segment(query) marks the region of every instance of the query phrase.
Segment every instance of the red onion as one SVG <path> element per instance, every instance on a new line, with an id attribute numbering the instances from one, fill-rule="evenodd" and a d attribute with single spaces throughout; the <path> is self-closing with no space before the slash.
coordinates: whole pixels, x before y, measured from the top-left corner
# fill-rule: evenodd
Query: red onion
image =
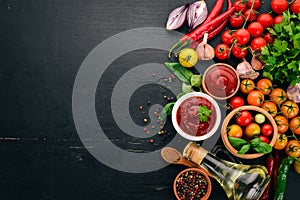
<path id="1" fill-rule="evenodd" d="M 184 5 L 173 10 L 169 15 L 168 20 L 166 25 L 166 29 L 169 30 L 173 30 L 178 28 L 181 27 L 186 20 L 186 16 L 188 8 L 189 8 L 189 4 L 188 3 Z"/>
<path id="2" fill-rule="evenodd" d="M 191 4 L 188 10 L 187 15 L 188 27 L 189 25 L 190 30 L 192 30 L 199 25 L 206 19 L 208 14 L 207 5 L 204 0 L 201 0 L 196 2 L 192 4 Z"/>

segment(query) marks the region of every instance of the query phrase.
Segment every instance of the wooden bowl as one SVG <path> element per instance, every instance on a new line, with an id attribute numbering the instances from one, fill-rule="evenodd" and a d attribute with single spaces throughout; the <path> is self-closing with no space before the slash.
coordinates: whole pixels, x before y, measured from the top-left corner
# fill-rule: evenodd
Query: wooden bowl
<path id="1" fill-rule="evenodd" d="M 177 190 L 176 183 L 180 176 L 185 173 L 188 172 L 194 171 L 200 173 L 207 181 L 207 189 L 206 194 L 200 199 L 203 200 L 207 200 L 209 197 L 211 193 L 212 187 L 212 185 L 209 177 L 205 171 L 199 168 L 188 168 L 184 170 L 179 173 L 176 177 L 173 184 L 173 190 L 175 195 L 177 199 L 178 200 L 182 200 L 178 195 Z"/>
<path id="2" fill-rule="evenodd" d="M 225 63 L 215 63 L 207 68 L 205 71 L 203 75 L 202 82 L 202 87 L 205 93 L 209 94 L 211 96 L 216 99 L 221 100 L 225 100 L 230 98 L 234 96 L 238 91 L 240 83 L 239 75 L 237 71 L 231 66 Z M 217 69 L 220 68 L 220 67 L 225 70 L 237 80 L 232 81 L 231 84 L 235 85 L 235 88 L 233 87 L 229 94 L 226 94 L 226 90 L 230 87 L 220 84 L 222 85 L 216 83 L 220 83 L 222 80 L 228 83 L 231 82 L 225 76 L 225 74 L 221 74 L 221 69 Z M 210 91 L 210 89 L 214 86 L 208 86 L 207 83 L 214 83 L 218 84 L 214 87 L 222 93 L 222 95 L 217 94 L 217 92 Z M 214 71 L 214 69 L 220 72 L 218 74 L 216 71 L 214 77 L 218 80 L 210 80 L 208 74 L 212 71 Z"/>
<path id="3" fill-rule="evenodd" d="M 263 114 L 270 122 L 273 127 L 273 136 L 270 142 L 270 145 L 273 147 L 276 141 L 277 136 L 278 132 L 277 126 L 275 121 L 271 115 L 265 110 L 259 107 L 253 106 L 243 106 L 238 108 L 237 108 L 229 113 L 224 120 L 221 130 L 221 136 L 224 144 L 227 149 L 235 156 L 245 159 L 252 159 L 260 157 L 266 154 L 261 153 L 243 154 L 237 154 L 238 150 L 237 150 L 233 147 L 229 141 L 227 133 L 227 127 L 230 121 L 236 114 L 238 112 L 245 110 L 251 111 L 255 111 Z"/>

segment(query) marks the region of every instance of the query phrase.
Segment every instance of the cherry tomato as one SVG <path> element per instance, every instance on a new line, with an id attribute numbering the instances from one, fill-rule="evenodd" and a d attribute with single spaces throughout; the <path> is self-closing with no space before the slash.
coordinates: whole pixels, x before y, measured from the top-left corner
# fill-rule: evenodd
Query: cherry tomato
<path id="1" fill-rule="evenodd" d="M 258 38 L 254 38 L 251 43 L 250 45 L 252 50 L 256 50 L 260 51 L 261 49 L 261 47 L 266 46 L 267 42 L 265 41 L 266 40 L 260 37 L 256 37 Z"/>
<path id="2" fill-rule="evenodd" d="M 274 40 L 273 36 L 269 33 L 267 33 L 263 36 L 263 40 L 264 38 L 268 45 L 269 44 L 273 44 Z"/>
<path id="3" fill-rule="evenodd" d="M 287 95 L 285 91 L 283 89 L 279 88 L 274 88 L 276 89 L 273 89 L 270 95 L 270 99 L 276 104 L 279 105 L 286 101 L 287 97 Z"/>
<path id="4" fill-rule="evenodd" d="M 240 45 L 236 43 L 237 44 L 233 45 L 232 50 L 232 55 L 236 58 L 243 58 L 247 55 L 248 51 L 246 47 L 243 46 L 245 45 Z"/>
<path id="5" fill-rule="evenodd" d="M 300 116 L 298 116 L 294 118 L 290 121 L 290 127 L 293 133 L 297 135 L 300 135 Z"/>
<path id="6" fill-rule="evenodd" d="M 238 29 L 235 34 L 235 37 L 238 43 L 242 45 L 248 43 L 250 39 L 250 34 L 248 30 L 243 28 L 244 29 Z"/>
<path id="7" fill-rule="evenodd" d="M 257 84 L 256 85 L 258 90 L 262 91 L 265 94 L 269 94 L 271 92 L 272 88 L 272 83 L 269 79 L 265 78 L 261 79 L 257 82 Z"/>
<path id="8" fill-rule="evenodd" d="M 245 103 L 243 99 L 244 98 L 242 98 L 238 96 L 235 96 L 231 98 L 230 101 L 230 105 L 231 109 L 235 109 L 237 108 L 245 105 Z"/>
<path id="9" fill-rule="evenodd" d="M 273 147 L 273 148 L 277 150 L 281 150 L 285 148 L 287 146 L 288 140 L 287 136 L 283 133 L 279 133 L 276 138 L 276 141 Z"/>
<path id="10" fill-rule="evenodd" d="M 283 19 L 283 15 L 279 15 L 275 17 L 273 21 L 274 25 L 276 24 L 280 24 L 281 23 Z"/>
<path id="11" fill-rule="evenodd" d="M 258 138 L 259 138 L 263 141 L 262 142 L 269 144 L 270 142 L 268 137 L 264 135 L 259 135 Z"/>
<path id="12" fill-rule="evenodd" d="M 262 25 L 258 22 L 251 22 L 248 27 L 248 31 L 249 31 L 252 37 L 256 37 L 260 36 L 263 32 L 264 29 Z"/>
<path id="13" fill-rule="evenodd" d="M 252 120 L 252 116 L 250 112 L 245 110 L 242 111 L 237 113 L 236 116 L 236 121 L 238 125 L 242 126 L 246 126 L 250 124 Z"/>
<path id="14" fill-rule="evenodd" d="M 285 0 L 272 0 L 271 3 L 271 7 L 274 12 L 278 14 L 280 14 L 287 10 L 288 8 L 288 2 Z"/>
<path id="15" fill-rule="evenodd" d="M 244 20 L 243 16 L 239 13 L 235 13 L 231 15 L 229 19 L 229 22 L 232 27 L 237 28 L 241 27 L 243 25 L 244 21 Z"/>
<path id="16" fill-rule="evenodd" d="M 261 4 L 260 0 L 248 0 L 248 3 L 247 4 L 250 9 L 252 7 L 252 9 L 257 10 L 260 8 Z M 253 7 L 251 6 L 253 5 Z"/>
<path id="17" fill-rule="evenodd" d="M 261 109 L 262 108 L 268 112 L 272 117 L 275 117 L 277 114 L 277 108 L 276 104 L 275 104 L 272 102 L 265 102 L 261 105 Z"/>
<path id="18" fill-rule="evenodd" d="M 250 123 L 250 124 L 246 126 L 245 131 L 245 135 L 249 138 L 251 138 L 260 134 L 261 130 L 260 126 L 258 124 L 254 123 Z"/>
<path id="19" fill-rule="evenodd" d="M 300 0 L 296 0 L 291 4 L 290 9 L 291 11 L 296 14 L 300 13 Z"/>
<path id="20" fill-rule="evenodd" d="M 285 148 L 285 152 L 288 156 L 295 157 L 299 157 L 300 155 L 300 145 L 298 141 L 296 140 L 290 140 Z"/>
<path id="21" fill-rule="evenodd" d="M 273 126 L 270 124 L 264 124 L 261 129 L 261 131 L 263 135 L 268 137 L 272 135 L 274 130 L 273 131 Z"/>
<path id="22" fill-rule="evenodd" d="M 224 60 L 228 59 L 230 50 L 229 46 L 226 44 L 221 44 L 223 43 L 219 44 L 218 44 L 215 49 L 215 53 L 216 57 L 220 60 Z"/>
<path id="23" fill-rule="evenodd" d="M 278 131 L 278 133 L 285 133 L 289 128 L 289 126 L 287 118 L 284 116 L 279 115 L 274 118 L 274 119 L 276 123 Z"/>
<path id="24" fill-rule="evenodd" d="M 253 81 L 254 80 L 248 79 L 244 79 L 241 81 L 240 88 L 241 92 L 245 94 L 247 94 L 254 90 L 255 86 L 255 85 Z"/>
<path id="25" fill-rule="evenodd" d="M 227 132 L 228 136 L 232 137 L 241 138 L 243 134 L 242 128 L 238 125 L 236 124 L 234 124 L 227 127 Z"/>
<path id="26" fill-rule="evenodd" d="M 295 102 L 291 101 L 288 101 L 284 102 L 281 106 L 281 110 L 284 115 L 288 118 L 292 118 L 296 117 L 299 112 L 299 108 L 297 104 Z"/>
<path id="27" fill-rule="evenodd" d="M 243 13 L 246 18 L 248 17 L 248 22 L 252 22 L 256 20 L 256 15 L 257 11 L 249 9 L 246 9 Z M 249 14 L 249 18 L 248 16 Z"/>
<path id="28" fill-rule="evenodd" d="M 261 124 L 265 122 L 265 116 L 263 114 L 259 113 L 255 115 L 255 119 L 254 117 L 256 123 Z"/>
<path id="29" fill-rule="evenodd" d="M 235 38 L 234 35 L 234 31 L 229 30 L 225 30 L 222 34 L 222 37 L 221 38 L 223 43 L 229 45 L 231 45 L 233 42 Z"/>
<path id="30" fill-rule="evenodd" d="M 272 14 L 267 13 L 264 13 L 260 14 L 257 18 L 257 22 L 261 23 L 261 24 L 263 27 L 265 29 L 273 26 L 273 19 L 271 15 Z"/>
<path id="31" fill-rule="evenodd" d="M 247 97 L 247 101 L 249 105 L 257 106 L 261 106 L 264 101 L 264 95 L 261 91 L 257 90 L 254 90 L 250 92 Z"/>
<path id="32" fill-rule="evenodd" d="M 195 50 L 191 48 L 186 48 L 182 50 L 181 50 L 179 54 L 179 61 L 181 65 L 187 68 L 190 68 L 197 64 L 198 58 L 197 54 Z"/>
<path id="33" fill-rule="evenodd" d="M 235 1 L 233 5 L 235 8 L 235 12 L 241 12 L 245 10 L 246 10 L 247 6 L 247 5 L 246 1 L 242 0 L 239 0 Z"/>

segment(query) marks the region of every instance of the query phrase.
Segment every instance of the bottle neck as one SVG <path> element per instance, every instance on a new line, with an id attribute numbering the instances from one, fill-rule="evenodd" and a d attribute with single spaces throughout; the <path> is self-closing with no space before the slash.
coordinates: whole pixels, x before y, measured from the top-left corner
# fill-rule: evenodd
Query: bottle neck
<path id="1" fill-rule="evenodd" d="M 203 149 L 203 148 L 198 146 L 196 143 L 192 142 L 190 142 L 185 148 L 183 152 L 183 156 L 190 160 L 191 161 L 198 165 L 202 165 L 201 164 L 203 160 L 206 156 L 208 154 L 207 150 Z"/>

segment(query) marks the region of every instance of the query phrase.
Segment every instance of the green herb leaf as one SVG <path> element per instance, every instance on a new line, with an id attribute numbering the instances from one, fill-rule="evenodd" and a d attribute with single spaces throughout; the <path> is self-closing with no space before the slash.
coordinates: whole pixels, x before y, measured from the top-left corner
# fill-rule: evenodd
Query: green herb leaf
<path id="1" fill-rule="evenodd" d="M 181 92 L 179 94 L 178 92 L 176 99 L 177 97 L 177 100 L 183 96 L 184 95 L 186 94 L 182 92 Z"/>
<path id="2" fill-rule="evenodd" d="M 198 113 L 200 120 L 200 122 L 207 122 L 208 120 L 209 115 L 210 117 L 211 112 L 212 111 L 205 106 L 200 106 L 198 107 L 199 113 Z"/>
<path id="3" fill-rule="evenodd" d="M 186 94 L 187 93 L 194 92 L 194 91 L 191 85 L 184 82 L 182 84 L 182 92 Z"/>
<path id="4" fill-rule="evenodd" d="M 236 153 L 240 154 L 244 154 L 250 150 L 250 144 L 247 144 L 243 145 L 241 149 Z"/>
<path id="5" fill-rule="evenodd" d="M 202 82 L 202 75 L 201 74 L 199 75 L 193 75 L 191 78 L 191 85 L 194 87 L 200 87 Z"/>
<path id="6" fill-rule="evenodd" d="M 267 154 L 268 153 L 272 152 L 272 146 L 269 145 L 269 144 L 262 142 L 263 141 L 259 138 L 254 138 L 256 139 L 253 139 L 250 141 L 251 147 L 253 150 L 259 153 Z"/>
<path id="7" fill-rule="evenodd" d="M 190 80 L 193 75 L 193 73 L 192 72 L 181 65 L 179 64 L 181 63 L 173 62 L 166 62 L 165 64 L 174 74 L 177 78 L 183 82 L 188 83 L 186 84 L 190 84 Z"/>
<path id="8" fill-rule="evenodd" d="M 228 137 L 229 141 L 234 148 L 238 150 L 240 150 L 243 145 L 247 145 L 248 144 L 246 140 L 240 138 L 230 137 L 230 136 Z"/>
<path id="9" fill-rule="evenodd" d="M 172 113 L 172 110 L 174 106 L 175 102 L 171 102 L 167 104 L 166 104 L 164 108 L 162 110 L 160 114 L 160 120 L 164 120 L 166 117 Z"/>
<path id="10" fill-rule="evenodd" d="M 260 144 L 262 141 L 260 138 L 255 138 L 251 140 L 250 143 L 252 147 L 254 147 Z"/>

